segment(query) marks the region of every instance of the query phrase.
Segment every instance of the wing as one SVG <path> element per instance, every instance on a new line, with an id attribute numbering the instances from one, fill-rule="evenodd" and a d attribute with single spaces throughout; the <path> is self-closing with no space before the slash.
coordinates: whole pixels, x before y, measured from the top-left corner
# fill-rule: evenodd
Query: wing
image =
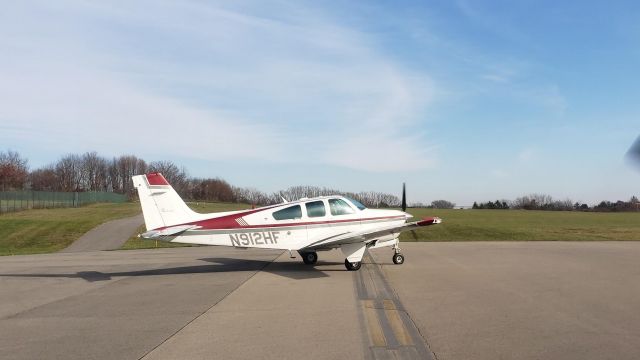
<path id="1" fill-rule="evenodd" d="M 413 229 L 417 227 L 427 226 L 442 223 L 441 219 L 437 217 L 426 218 L 420 221 L 410 222 L 400 225 L 394 225 L 381 228 L 377 228 L 372 230 L 355 232 L 348 232 L 312 241 L 305 249 L 311 249 L 330 248 L 346 244 L 362 242 L 367 243 L 385 235 L 395 234 Z"/>

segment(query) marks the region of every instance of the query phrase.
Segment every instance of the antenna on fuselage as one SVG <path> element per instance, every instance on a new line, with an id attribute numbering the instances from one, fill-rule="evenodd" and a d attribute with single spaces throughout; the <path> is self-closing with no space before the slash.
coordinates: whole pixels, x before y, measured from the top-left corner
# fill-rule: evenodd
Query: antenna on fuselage
<path id="1" fill-rule="evenodd" d="M 281 191 L 280 196 L 281 198 L 283 203 L 285 204 L 290 202 L 284 197 L 284 196 Z"/>

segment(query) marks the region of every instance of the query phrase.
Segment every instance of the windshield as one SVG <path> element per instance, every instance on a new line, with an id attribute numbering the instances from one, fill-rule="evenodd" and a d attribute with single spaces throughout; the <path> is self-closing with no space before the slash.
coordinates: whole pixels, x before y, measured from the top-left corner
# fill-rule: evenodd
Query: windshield
<path id="1" fill-rule="evenodd" d="M 347 198 L 347 200 L 348 200 L 360 210 L 364 210 L 367 208 L 363 204 L 356 200 L 351 198 Z"/>

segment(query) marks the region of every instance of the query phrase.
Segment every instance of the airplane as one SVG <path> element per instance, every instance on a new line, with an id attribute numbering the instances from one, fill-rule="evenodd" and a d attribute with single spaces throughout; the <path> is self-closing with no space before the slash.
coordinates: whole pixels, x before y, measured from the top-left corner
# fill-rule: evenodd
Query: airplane
<path id="1" fill-rule="evenodd" d="M 131 177 L 138 192 L 147 231 L 139 235 L 143 238 L 160 240 L 177 243 L 287 250 L 292 258 L 294 250 L 298 252 L 305 264 L 314 265 L 318 260 L 317 252 L 340 248 L 345 256 L 345 268 L 351 271 L 359 270 L 363 256 L 368 249 L 390 247 L 395 251 L 392 260 L 397 265 L 405 262 L 399 246 L 399 233 L 420 227 L 438 224 L 443 220 L 437 217 L 425 218 L 419 221 L 407 222 L 412 216 L 406 212 L 406 191 L 403 183 L 402 210 L 369 209 L 356 200 L 339 195 L 304 198 L 294 201 L 283 200 L 280 204 L 245 210 L 203 214 L 195 212 L 189 208 L 160 172 Z"/>

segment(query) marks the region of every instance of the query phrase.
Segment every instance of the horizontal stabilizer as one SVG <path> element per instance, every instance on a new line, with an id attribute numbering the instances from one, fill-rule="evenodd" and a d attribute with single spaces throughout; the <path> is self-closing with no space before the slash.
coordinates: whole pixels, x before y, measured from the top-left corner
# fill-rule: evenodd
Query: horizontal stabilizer
<path id="1" fill-rule="evenodd" d="M 185 231 L 195 229 L 200 226 L 194 225 L 180 225 L 178 226 L 174 226 L 159 230 L 154 230 L 148 231 L 140 235 L 142 237 L 148 239 L 155 239 L 160 237 L 169 236 L 177 236 L 185 232 Z"/>

